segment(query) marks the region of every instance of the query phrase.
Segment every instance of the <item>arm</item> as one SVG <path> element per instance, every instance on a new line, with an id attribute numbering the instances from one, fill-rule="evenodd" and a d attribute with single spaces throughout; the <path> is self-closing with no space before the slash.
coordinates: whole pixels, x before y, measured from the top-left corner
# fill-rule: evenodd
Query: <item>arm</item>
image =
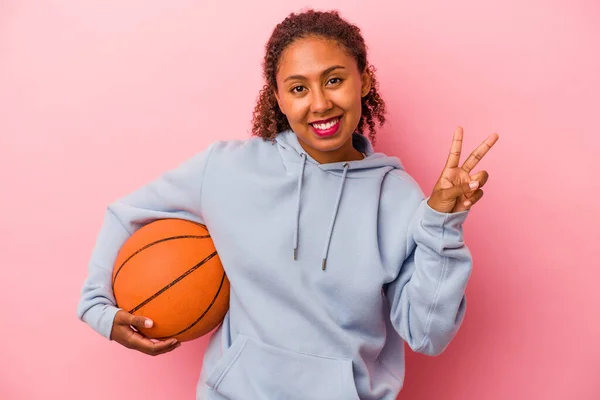
<path id="1" fill-rule="evenodd" d="M 489 135 L 469 156 L 459 167 L 464 132 L 459 126 L 454 133 L 451 148 L 443 171 L 435 186 L 429 199 L 421 201 L 409 225 L 407 240 L 407 254 L 397 278 L 386 288 L 391 304 L 391 319 L 395 328 L 412 349 L 425 354 L 436 355 L 442 352 L 454 337 L 463 320 L 466 306 L 465 288 L 472 269 L 472 260 L 469 250 L 464 244 L 462 226 L 469 211 L 483 196 L 482 188 L 490 177 L 486 171 L 471 174 L 473 170 L 497 141 L 498 134 Z"/>
<path id="2" fill-rule="evenodd" d="M 386 287 L 386 294 L 391 304 L 391 322 L 400 335 L 414 351 L 430 355 L 438 355 L 444 350 L 456 334 L 463 320 L 466 306 L 465 290 L 472 268 L 472 261 L 470 253 L 463 241 L 462 225 L 468 213 L 467 211 L 449 214 L 435 211 L 424 200 L 419 205 L 410 223 L 407 245 L 407 256 L 396 279 Z"/>
<path id="3" fill-rule="evenodd" d="M 88 265 L 88 274 L 81 291 L 81 296 L 77 306 L 77 317 L 103 336 L 110 339 L 113 322 L 118 311 L 111 285 L 113 266 L 121 246 L 135 231 L 144 225 L 158 219 L 167 218 L 181 218 L 203 223 L 201 208 L 202 180 L 213 145 L 206 150 L 186 161 L 176 168 L 167 172 L 154 181 L 109 205 Z"/>

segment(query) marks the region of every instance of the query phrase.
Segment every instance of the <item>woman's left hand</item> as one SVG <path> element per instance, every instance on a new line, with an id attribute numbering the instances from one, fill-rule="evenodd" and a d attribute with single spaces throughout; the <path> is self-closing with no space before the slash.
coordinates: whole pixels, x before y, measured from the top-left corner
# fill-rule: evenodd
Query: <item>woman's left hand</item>
<path id="1" fill-rule="evenodd" d="M 486 171 L 481 171 L 471 175 L 471 172 L 478 163 L 497 141 L 499 137 L 496 133 L 491 135 L 480 145 L 475 149 L 459 168 L 459 163 L 462 149 L 463 129 L 459 126 L 454 133 L 453 141 L 446 165 L 439 179 L 436 184 L 428 201 L 429 206 L 435 210 L 442 213 L 458 212 L 468 210 L 478 201 L 482 198 L 483 194 L 482 188 L 487 181 L 489 176 Z"/>

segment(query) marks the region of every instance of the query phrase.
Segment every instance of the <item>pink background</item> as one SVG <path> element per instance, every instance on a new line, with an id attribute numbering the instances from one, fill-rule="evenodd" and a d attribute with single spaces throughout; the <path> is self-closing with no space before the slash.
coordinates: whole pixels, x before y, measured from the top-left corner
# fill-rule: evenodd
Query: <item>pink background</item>
<path id="1" fill-rule="evenodd" d="M 174 352 L 155 359 L 126 349 L 102 338 L 76 319 L 75 311 L 89 256 L 107 204 L 207 146 L 214 139 L 248 138 L 250 115 L 261 83 L 260 66 L 264 44 L 276 22 L 307 5 L 305 1 L 264 0 L 234 4 L 217 1 L 51 1 L 5 0 L 0 2 L 0 195 L 2 209 L 0 252 L 1 309 L 0 390 L 1 399 L 192 399 L 205 343 L 201 340 L 183 346 Z M 437 358 L 408 354 L 406 384 L 401 400 L 600 399 L 600 298 L 597 230 L 600 222 L 599 183 L 600 4 L 595 0 L 502 0 L 352 1 L 313 1 L 322 9 L 337 8 L 363 29 L 388 107 L 390 124 L 379 135 L 378 149 L 402 157 L 407 168 L 428 194 L 444 163 L 455 125 L 465 126 L 465 150 L 471 150 L 490 133 L 498 131 L 501 140 L 480 165 L 491 173 L 485 196 L 466 222 L 466 239 L 475 257 L 475 269 L 468 288 L 469 308 L 462 330 L 447 351 Z"/>

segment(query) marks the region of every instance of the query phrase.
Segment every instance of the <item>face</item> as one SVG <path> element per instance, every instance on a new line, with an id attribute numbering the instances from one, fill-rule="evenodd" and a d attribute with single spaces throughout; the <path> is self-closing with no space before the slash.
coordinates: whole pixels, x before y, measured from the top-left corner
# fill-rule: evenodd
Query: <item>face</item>
<path id="1" fill-rule="evenodd" d="M 352 147 L 352 134 L 356 129 L 361 117 L 361 98 L 367 95 L 371 87 L 370 75 L 365 71 L 359 71 L 355 59 L 344 51 L 340 44 L 332 40 L 315 37 L 310 37 L 297 40 L 285 49 L 281 56 L 276 78 L 277 84 L 276 96 L 280 109 L 286 116 L 292 129 L 296 134 L 300 143 L 307 153 L 320 163 L 326 163 L 362 159 L 362 155 Z"/>

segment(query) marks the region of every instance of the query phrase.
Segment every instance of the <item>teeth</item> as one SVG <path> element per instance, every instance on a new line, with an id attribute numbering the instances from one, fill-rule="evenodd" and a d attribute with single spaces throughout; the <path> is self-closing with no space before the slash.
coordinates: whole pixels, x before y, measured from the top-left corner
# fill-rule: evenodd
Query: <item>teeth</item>
<path id="1" fill-rule="evenodd" d="M 314 127 L 321 130 L 325 130 L 329 129 L 335 125 L 339 120 L 339 118 L 338 118 L 326 123 L 317 124 L 313 124 Z"/>

